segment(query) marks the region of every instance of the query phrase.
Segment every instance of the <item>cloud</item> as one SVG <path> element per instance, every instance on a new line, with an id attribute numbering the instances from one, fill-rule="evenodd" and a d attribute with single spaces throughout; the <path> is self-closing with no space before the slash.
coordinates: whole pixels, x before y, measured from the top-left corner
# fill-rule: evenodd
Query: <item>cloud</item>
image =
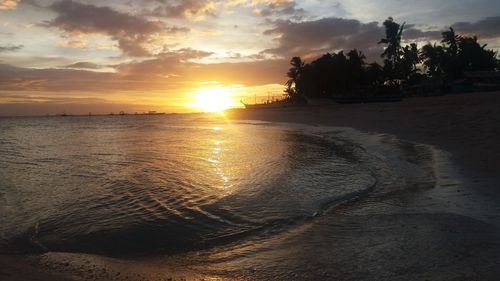
<path id="1" fill-rule="evenodd" d="M 428 31 L 421 30 L 410 24 L 411 25 L 406 25 L 403 34 L 403 40 L 406 41 L 425 40 L 429 41 L 430 40 L 439 40 L 442 36 L 442 31 L 438 30 L 426 30 Z"/>
<path id="2" fill-rule="evenodd" d="M 60 47 L 64 48 L 68 48 L 85 49 L 88 45 L 88 41 L 84 39 L 71 39 L 69 40 L 62 40 L 57 43 L 57 46 Z"/>
<path id="3" fill-rule="evenodd" d="M 136 62 L 125 63 L 115 66 L 120 76 L 126 76 L 143 79 L 151 79 L 156 77 L 175 76 L 179 76 L 183 75 L 185 66 L 192 60 L 207 57 L 213 54 L 212 52 L 208 52 L 190 49 L 182 49 L 174 51 L 166 52 L 159 54 L 154 58 Z"/>
<path id="4" fill-rule="evenodd" d="M 149 21 L 145 19 L 125 13 L 118 12 L 108 7 L 101 7 L 74 2 L 70 0 L 65 0 L 53 3 L 49 8 L 58 14 L 56 18 L 45 23 L 46 26 L 57 28 L 71 34 L 104 34 L 109 36 L 114 40 L 118 42 L 118 47 L 125 53 L 132 56 L 147 56 L 152 54 L 147 49 L 145 45 L 149 43 L 154 43 L 156 38 L 165 33 L 174 33 L 188 31 L 184 28 L 170 27 L 165 27 L 163 23 L 155 21 Z"/>
<path id="5" fill-rule="evenodd" d="M 213 54 L 211 52 L 207 52 L 189 49 L 184 49 L 174 52 L 164 53 L 153 59 L 137 62 L 127 63 L 116 66 L 117 72 L 117 76 L 124 80 L 135 79 L 146 81 L 160 81 L 160 84 L 165 83 L 175 85 L 178 83 L 186 85 L 186 83 L 204 81 L 218 81 L 222 83 L 235 84 L 242 84 L 254 86 L 259 85 L 277 83 L 281 83 L 284 79 L 288 66 L 288 62 L 284 60 L 267 60 L 231 63 L 212 63 L 208 64 L 195 62 L 192 60 L 204 58 Z"/>
<path id="6" fill-rule="evenodd" d="M 378 22 L 372 22 L 364 23 L 355 19 L 349 19 L 330 17 L 316 20 L 306 21 L 301 21 L 279 20 L 272 22 L 273 27 L 265 31 L 264 34 L 274 36 L 278 46 L 263 51 L 263 54 L 268 54 L 279 57 L 284 57 L 301 56 L 307 58 L 313 58 L 323 53 L 341 50 L 349 50 L 355 48 L 364 52 L 368 60 L 379 60 L 384 46 L 377 43 L 385 36 L 385 28 Z M 441 38 L 441 31 L 433 30 L 422 30 L 413 25 L 406 25 L 403 35 L 404 43 L 426 40 L 437 40 Z"/>
<path id="7" fill-rule="evenodd" d="M 68 65 L 64 66 L 67 68 L 80 69 L 98 69 L 103 68 L 103 66 L 90 62 L 78 62 Z"/>
<path id="8" fill-rule="evenodd" d="M 263 5 L 263 7 L 254 8 L 253 13 L 256 15 L 266 17 L 276 15 L 281 15 L 292 16 L 297 19 L 301 18 L 306 12 L 304 9 L 298 8 L 296 6 L 296 2 L 289 0 L 267 0 L 263 1 L 256 1 L 252 3 L 255 5 Z"/>
<path id="9" fill-rule="evenodd" d="M 500 37 L 500 16 L 493 17 L 488 17 L 482 20 L 473 23 L 469 22 L 458 22 L 453 24 L 452 26 L 457 33 L 465 33 L 471 35 L 476 35 L 481 38 L 488 39 Z"/>
<path id="10" fill-rule="evenodd" d="M 0 64 L 0 88 L 5 91 L 42 91 L 47 90 L 54 91 L 77 90 L 98 90 L 102 87 L 106 88 L 113 83 L 106 80 L 111 78 L 113 74 L 103 73 L 98 73 L 90 71 L 62 69 L 37 69 L 17 67 L 4 64 Z"/>
<path id="11" fill-rule="evenodd" d="M 21 0 L 0 0 L 0 10 L 6 10 L 15 9 L 20 1 Z"/>
<path id="12" fill-rule="evenodd" d="M 318 20 L 297 22 L 280 20 L 273 22 L 274 27 L 264 32 L 265 35 L 275 35 L 279 46 L 275 48 L 265 50 L 264 53 L 270 54 L 283 57 L 289 57 L 297 55 L 308 57 L 313 57 L 325 52 L 337 50 L 357 48 L 363 50 L 381 49 L 376 43 L 384 36 L 384 29 L 377 22 L 365 23 L 353 19 L 331 18 L 323 18 Z"/>
<path id="13" fill-rule="evenodd" d="M 23 48 L 23 45 L 10 45 L 6 46 L 0 46 L 0 53 L 3 52 L 8 52 L 17 51 Z"/>
<path id="14" fill-rule="evenodd" d="M 216 17 L 216 9 L 214 1 L 202 0 L 189 0 L 177 1 L 173 4 L 162 1 L 157 1 L 163 4 L 157 6 L 151 13 L 151 15 L 161 17 L 170 17 L 202 19 L 206 16 Z"/>
<path id="15" fill-rule="evenodd" d="M 65 69 L 36 69 L 10 66 L 5 64 L 0 64 L 0 89 L 7 91 L 45 91 L 57 93 L 64 93 L 73 91 L 84 92 L 90 92 L 104 97 L 110 93 L 134 91 L 146 92 L 153 91 L 162 91 L 178 93 L 184 89 L 192 87 L 193 83 L 204 81 L 216 81 L 229 84 L 243 84 L 247 86 L 253 86 L 276 83 L 280 83 L 285 80 L 285 74 L 289 63 L 285 60 L 265 60 L 249 62 L 223 63 L 216 63 L 208 64 L 195 62 L 198 60 L 212 55 L 212 53 L 193 49 L 181 49 L 173 51 L 162 53 L 153 58 L 144 60 L 118 64 L 113 66 L 101 66 L 91 62 L 83 61 L 66 64 Z M 113 68 L 116 72 L 96 72 L 104 68 Z"/>

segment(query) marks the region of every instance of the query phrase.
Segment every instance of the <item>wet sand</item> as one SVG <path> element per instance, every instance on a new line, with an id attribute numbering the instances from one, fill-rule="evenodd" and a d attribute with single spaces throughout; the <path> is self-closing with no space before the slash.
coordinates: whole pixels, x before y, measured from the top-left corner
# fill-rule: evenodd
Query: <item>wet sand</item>
<path id="1" fill-rule="evenodd" d="M 389 103 L 358 104 L 318 106 L 265 110 L 234 110 L 226 112 L 229 119 L 240 119 L 300 123 L 312 125 L 340 126 L 351 127 L 364 131 L 392 134 L 404 139 L 436 146 L 453 154 L 453 160 L 463 169 L 460 171 L 476 178 L 499 178 L 498 167 L 500 163 L 500 146 L 498 145 L 500 137 L 500 92 L 440 96 L 424 98 L 407 98 L 401 102 Z"/>
<path id="2" fill-rule="evenodd" d="M 305 231 L 305 235 L 318 242 L 316 247 L 301 248 L 299 243 L 290 242 L 291 250 L 298 253 L 281 257 L 303 269 L 301 277 L 307 279 L 356 280 L 498 280 L 500 274 L 500 182 L 500 92 L 421 98 L 410 98 L 398 103 L 313 106 L 275 110 L 234 110 L 226 114 L 232 119 L 252 119 L 277 122 L 302 123 L 312 125 L 341 126 L 351 127 L 366 132 L 393 135 L 402 140 L 430 145 L 445 153 L 441 168 L 446 180 L 431 187 L 389 193 L 377 192 L 354 203 L 341 206 L 332 211 L 331 215 L 322 217 L 317 224 Z M 304 269 L 304 259 L 310 261 Z"/>
<path id="3" fill-rule="evenodd" d="M 393 185 L 409 186 L 407 182 L 398 183 L 399 179 L 387 180 L 387 184 L 369 195 L 340 205 L 317 217 L 311 222 L 272 238 L 252 250 L 251 255 L 242 251 L 242 246 L 230 246 L 196 254 L 198 259 L 217 261 L 210 264 L 200 263 L 199 267 L 191 261 L 190 269 L 182 268 L 183 260 L 176 261 L 181 266 L 165 269 L 165 265 L 173 262 L 152 262 L 147 266 L 134 262 L 128 265 L 124 261 L 114 262 L 104 259 L 89 257 L 92 268 L 101 261 L 109 269 L 105 275 L 85 274 L 85 266 L 72 264 L 77 259 L 68 254 L 49 253 L 41 257 L 42 262 L 48 257 L 52 263 L 39 267 L 36 258 L 31 262 L 22 257 L 0 256 L 0 280 L 162 280 L 160 276 L 180 276 L 187 279 L 256 280 L 498 280 L 500 272 L 500 175 L 497 170 L 500 165 L 500 93 L 477 93 L 462 95 L 407 99 L 399 103 L 314 106 L 274 110 L 235 110 L 225 113 L 229 119 L 297 123 L 322 126 L 349 127 L 392 141 L 394 136 L 404 141 L 395 143 L 403 147 L 411 143 L 421 143 L 435 147 L 437 152 L 431 155 L 422 153 L 422 158 L 430 158 L 435 165 L 432 176 L 437 180 L 430 185 L 425 182 L 412 182 L 411 188 L 393 190 Z M 125 268 L 137 275 L 119 275 L 120 268 Z M 429 159 L 405 159 L 417 162 Z M 375 151 L 382 154 L 391 152 Z"/>

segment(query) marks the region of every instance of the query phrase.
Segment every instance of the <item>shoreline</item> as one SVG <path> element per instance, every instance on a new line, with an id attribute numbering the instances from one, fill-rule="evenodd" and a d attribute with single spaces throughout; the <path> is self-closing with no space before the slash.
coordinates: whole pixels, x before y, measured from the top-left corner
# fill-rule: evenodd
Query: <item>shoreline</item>
<path id="1" fill-rule="evenodd" d="M 351 210 L 336 212 L 324 219 L 327 230 L 318 231 L 322 235 L 338 231 L 346 232 L 341 226 L 330 227 L 331 224 L 357 224 L 357 231 L 346 231 L 354 235 L 360 232 L 382 231 L 386 236 L 403 242 L 388 241 L 384 236 L 377 238 L 367 236 L 366 240 L 372 243 L 388 244 L 386 249 L 380 249 L 371 254 L 380 258 L 380 262 L 367 261 L 365 266 L 385 265 L 390 270 L 392 260 L 400 270 L 399 274 L 385 276 L 379 272 L 373 276 L 390 280 L 404 276 L 405 280 L 494 280 L 500 275 L 500 207 L 500 175 L 497 170 L 500 165 L 500 149 L 498 145 L 500 136 L 500 92 L 490 92 L 420 98 L 410 98 L 397 103 L 309 106 L 301 108 L 287 108 L 276 110 L 232 110 L 225 115 L 231 120 L 254 120 L 306 124 L 316 126 L 350 127 L 363 132 L 394 136 L 402 140 L 431 146 L 448 154 L 452 174 L 445 176 L 459 179 L 461 184 L 439 185 L 428 190 L 419 190 L 408 195 L 402 194 L 390 198 L 366 199 L 367 203 L 356 206 Z M 371 279 L 362 274 L 353 277 L 352 272 L 360 274 L 363 270 L 355 268 L 349 273 L 335 275 L 334 279 L 346 280 Z M 420 264 L 426 264 L 426 259 L 430 259 L 426 267 L 447 267 L 452 273 L 440 268 L 434 269 L 421 267 L 413 274 L 404 272 Z M 414 257 L 410 258 L 403 254 L 396 256 L 388 252 L 404 249 Z M 411 225 L 417 234 L 400 230 Z M 449 259 L 449 264 L 444 264 L 435 257 Z M 331 243 L 338 243 L 340 238 L 334 238 Z M 385 211 L 381 209 L 383 205 L 390 205 Z M 351 265 L 338 261 L 342 267 Z M 381 223 L 373 226 L 373 220 Z M 370 252 L 368 243 L 364 249 Z M 434 272 L 428 275 L 427 270 Z M 385 256 L 379 252 L 387 252 Z M 323 250 L 320 246 L 316 251 Z"/>
<path id="2" fill-rule="evenodd" d="M 379 103 L 342 105 L 338 104 L 319 106 L 309 106 L 293 108 L 249 110 L 243 109 L 237 109 L 226 111 L 226 117 L 230 120 L 257 120 L 264 121 L 340 127 L 351 127 L 360 131 L 394 135 L 401 139 L 432 145 L 451 153 L 453 161 L 458 164 L 461 173 L 469 176 L 493 179 L 498 183 L 500 179 L 497 168 L 500 164 L 500 148 L 497 144 L 499 140 L 500 132 L 500 92 L 489 92 L 485 93 L 475 93 L 429 97 L 409 98 L 397 103 Z M 500 187 L 495 191 L 500 197 Z"/>

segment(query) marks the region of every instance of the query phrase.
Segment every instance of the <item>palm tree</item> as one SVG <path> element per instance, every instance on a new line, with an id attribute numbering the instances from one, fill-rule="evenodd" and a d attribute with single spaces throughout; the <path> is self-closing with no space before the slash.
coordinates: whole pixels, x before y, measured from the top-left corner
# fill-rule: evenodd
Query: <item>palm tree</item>
<path id="1" fill-rule="evenodd" d="M 349 77 L 350 82 L 349 83 L 351 88 L 354 87 L 358 87 L 366 84 L 367 78 L 365 69 L 366 61 L 365 63 L 366 56 L 362 52 L 357 50 L 358 49 L 353 49 L 347 53 L 348 61 L 348 70 L 351 74 Z"/>
<path id="2" fill-rule="evenodd" d="M 360 69 L 365 65 L 365 61 L 366 57 L 363 53 L 363 52 L 356 50 L 358 49 L 353 49 L 347 53 L 347 57 L 349 58 L 349 62 L 354 68 L 358 68 Z"/>
<path id="3" fill-rule="evenodd" d="M 300 57 L 293 57 L 290 62 L 292 66 L 287 73 L 287 77 L 290 78 L 286 81 L 285 85 L 286 87 L 285 92 L 289 97 L 290 98 L 297 98 L 298 96 L 302 96 L 302 93 L 298 93 L 297 88 L 297 81 L 298 81 L 305 63 Z"/>
<path id="4" fill-rule="evenodd" d="M 386 38 L 382 38 L 379 42 L 379 44 L 385 44 L 387 45 L 384 51 L 381 56 L 385 59 L 386 64 L 393 77 L 396 78 L 395 71 L 398 67 L 400 59 L 401 53 L 401 41 L 402 33 L 404 29 L 405 23 L 401 25 L 395 22 L 393 18 L 390 17 L 382 23 L 385 27 Z"/>
<path id="5" fill-rule="evenodd" d="M 383 85 L 385 79 L 384 74 L 383 67 L 378 64 L 377 62 L 372 62 L 374 63 L 369 64 L 366 69 L 365 71 L 368 85 L 374 86 L 378 86 Z"/>
<path id="6" fill-rule="evenodd" d="M 420 63 L 419 51 L 417 46 L 415 43 L 411 43 L 413 44 L 408 45 L 403 48 L 402 49 L 402 56 L 401 61 L 399 66 L 401 74 L 402 74 L 405 81 L 408 82 L 408 81 L 411 77 L 412 76 L 419 71 L 417 67 L 418 63 Z"/>
<path id="7" fill-rule="evenodd" d="M 445 51 L 443 47 L 435 44 L 434 45 L 430 44 L 423 46 L 420 52 L 420 58 L 427 71 L 428 74 L 433 77 L 441 76 L 443 73 L 443 65 L 444 61 Z"/>
<path id="8" fill-rule="evenodd" d="M 448 45 L 447 49 L 446 50 L 450 55 L 456 57 L 458 53 L 458 43 L 461 39 L 461 37 L 455 33 L 454 29 L 450 26 L 449 31 L 442 32 L 442 36 L 443 38 L 441 42 L 444 44 Z"/>
<path id="9" fill-rule="evenodd" d="M 461 37 L 458 43 L 458 54 L 461 65 L 464 71 L 480 71 L 478 70 L 490 71 L 494 70 L 498 66 L 497 54 L 495 51 L 486 49 L 487 44 L 481 45 L 477 42 L 478 38 L 476 36 L 472 37 Z"/>

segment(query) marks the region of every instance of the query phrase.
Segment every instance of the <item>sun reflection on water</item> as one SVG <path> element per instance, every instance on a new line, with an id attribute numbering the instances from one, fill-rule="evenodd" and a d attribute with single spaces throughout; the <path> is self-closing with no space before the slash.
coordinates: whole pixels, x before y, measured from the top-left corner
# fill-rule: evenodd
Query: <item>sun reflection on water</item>
<path id="1" fill-rule="evenodd" d="M 215 172 L 221 181 L 219 188 L 223 189 L 227 189 L 229 186 L 229 179 L 228 175 L 225 170 L 223 160 L 224 155 L 223 154 L 222 143 L 223 143 L 220 139 L 212 140 L 212 145 L 211 154 L 208 159 L 213 167 Z M 215 126 L 211 129 L 218 134 L 221 130 L 220 126 Z"/>

